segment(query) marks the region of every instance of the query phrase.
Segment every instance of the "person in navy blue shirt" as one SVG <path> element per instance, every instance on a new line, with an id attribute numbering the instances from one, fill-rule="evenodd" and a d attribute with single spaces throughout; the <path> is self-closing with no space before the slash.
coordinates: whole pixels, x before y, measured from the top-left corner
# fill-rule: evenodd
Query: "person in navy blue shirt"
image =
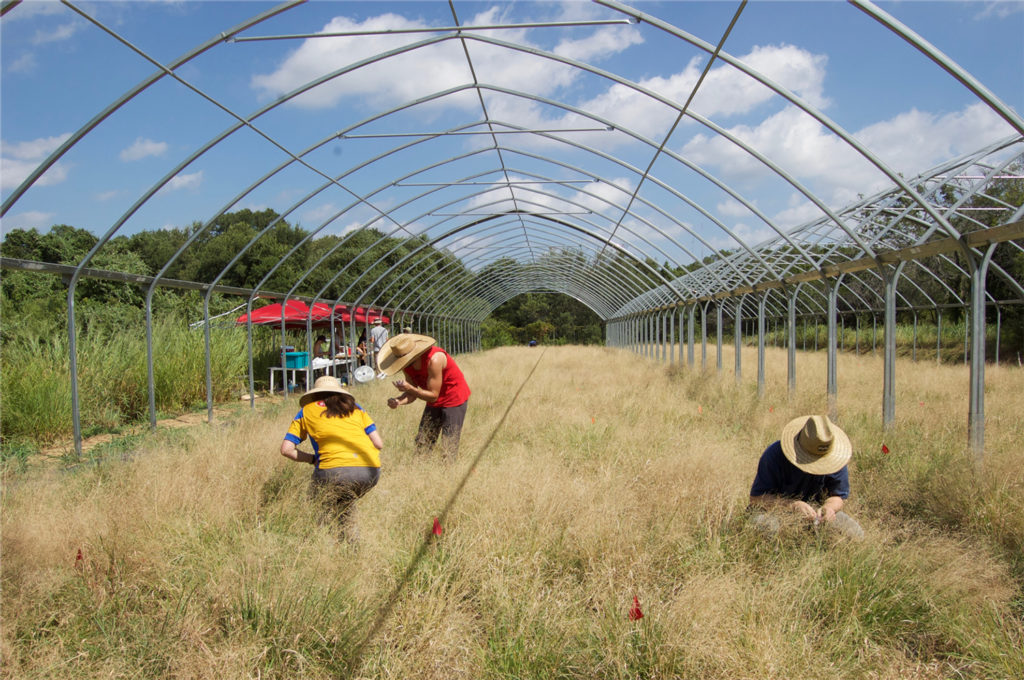
<path id="1" fill-rule="evenodd" d="M 849 536 L 859 538 L 863 536 L 863 531 L 857 522 L 842 510 L 850 492 L 848 462 L 852 454 L 852 447 L 848 436 L 826 416 L 812 415 L 793 419 L 784 427 L 780 440 L 773 443 L 762 453 L 750 493 L 750 506 L 755 512 L 751 521 L 772 533 L 781 528 L 778 515 L 768 511 L 783 510 L 816 526 L 823 523 L 833 526 Z"/>

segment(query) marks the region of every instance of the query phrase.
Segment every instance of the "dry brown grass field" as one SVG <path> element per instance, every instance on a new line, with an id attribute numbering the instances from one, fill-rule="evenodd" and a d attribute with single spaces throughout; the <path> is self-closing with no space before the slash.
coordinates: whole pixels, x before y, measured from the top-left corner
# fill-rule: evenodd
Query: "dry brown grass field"
<path id="1" fill-rule="evenodd" d="M 1009 367 L 987 368 L 986 453 L 980 465 L 966 448 L 967 368 L 901 361 L 897 365 L 897 422 L 889 432 L 881 427 L 882 358 L 845 355 L 839 359 L 838 421 L 853 440 L 851 513 L 861 520 L 867 539 L 856 543 L 827 532 L 796 530 L 767 539 L 748 528 L 744 511 L 758 456 L 792 416 L 825 411 L 825 354 L 799 354 L 797 394 L 787 395 L 785 350 L 768 349 L 766 396 L 756 398 L 756 351 L 744 349 L 742 381 L 735 383 L 729 350 L 718 376 L 712 348 L 706 373 L 602 347 L 515 348 L 458 356 L 473 390 L 460 456 L 454 464 L 411 452 L 420 406 L 390 411 L 383 403 L 394 391 L 387 381 L 352 388 L 378 424 L 385 442 L 381 483 L 358 504 L 359 544 L 340 543 L 331 527 L 318 526 L 306 495 L 310 468 L 282 459 L 277 450 L 298 400 L 263 399 L 259 409 L 222 423 L 158 432 L 139 444 L 130 459 L 6 475 L 2 509 L 2 671 L 5 678 L 872 678 L 1022 678 L 1024 669 L 1024 371 Z M 635 596 L 644 615 L 637 621 L 627 616 Z M 443 535 L 430 535 L 434 516 L 441 519 Z"/>

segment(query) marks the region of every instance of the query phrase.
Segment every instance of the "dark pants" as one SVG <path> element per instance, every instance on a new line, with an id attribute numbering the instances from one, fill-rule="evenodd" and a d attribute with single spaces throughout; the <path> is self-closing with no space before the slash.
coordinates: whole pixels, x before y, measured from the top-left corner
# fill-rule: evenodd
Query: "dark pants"
<path id="1" fill-rule="evenodd" d="M 457 456 L 461 432 L 468 406 L 468 401 L 456 407 L 436 407 L 428 405 L 424 408 L 415 442 L 417 453 L 429 453 L 433 448 L 440 434 L 442 451 L 447 458 L 454 460 Z"/>
<path id="2" fill-rule="evenodd" d="M 355 538 L 357 533 L 354 524 L 354 502 L 377 484 L 380 474 L 380 468 L 372 467 L 338 467 L 327 469 L 318 469 L 314 471 L 310 489 L 311 494 L 323 502 L 326 515 L 323 519 L 335 519 L 339 524 L 348 538 Z"/>

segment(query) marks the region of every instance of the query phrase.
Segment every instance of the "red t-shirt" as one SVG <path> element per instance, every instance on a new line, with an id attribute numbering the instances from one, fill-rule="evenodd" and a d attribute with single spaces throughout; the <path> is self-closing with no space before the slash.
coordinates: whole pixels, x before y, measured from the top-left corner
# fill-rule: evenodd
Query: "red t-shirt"
<path id="1" fill-rule="evenodd" d="M 437 407 L 453 407 L 458 406 L 466 402 L 470 395 L 470 390 L 463 374 L 452 357 L 445 352 L 442 348 L 434 346 L 422 355 L 421 367 L 418 371 L 410 365 L 403 368 L 406 379 L 415 386 L 423 389 L 427 388 L 428 363 L 435 354 L 441 353 L 446 356 L 447 364 L 442 373 L 442 385 L 437 399 L 429 405 Z"/>

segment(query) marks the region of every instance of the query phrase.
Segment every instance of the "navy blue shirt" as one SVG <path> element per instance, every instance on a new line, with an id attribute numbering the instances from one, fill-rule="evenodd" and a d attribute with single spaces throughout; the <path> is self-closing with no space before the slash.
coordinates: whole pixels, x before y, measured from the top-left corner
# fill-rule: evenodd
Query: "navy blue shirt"
<path id="1" fill-rule="evenodd" d="M 837 472 L 827 475 L 813 475 L 800 470 L 786 458 L 779 441 L 775 441 L 763 453 L 759 461 L 756 475 L 750 491 L 750 496 L 760 496 L 769 494 L 798 499 L 806 502 L 815 501 L 822 502 L 830 496 L 836 496 L 846 499 L 850 491 L 847 465 Z"/>

